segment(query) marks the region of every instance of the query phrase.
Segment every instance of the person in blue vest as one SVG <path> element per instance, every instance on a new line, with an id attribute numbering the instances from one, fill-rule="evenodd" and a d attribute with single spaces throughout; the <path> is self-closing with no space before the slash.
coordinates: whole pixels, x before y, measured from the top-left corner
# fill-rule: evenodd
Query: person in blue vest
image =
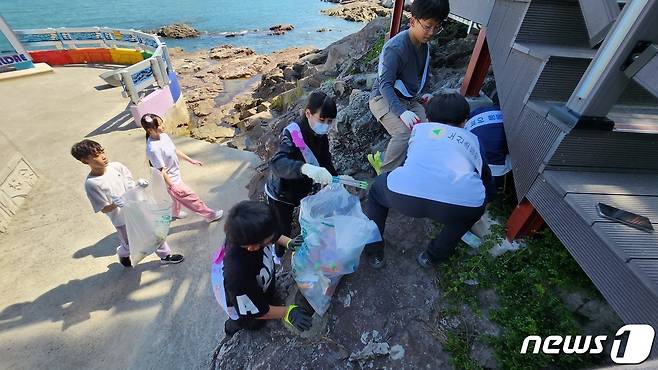
<path id="1" fill-rule="evenodd" d="M 471 114 L 464 128 L 477 136 L 479 141 L 483 148 L 492 174 L 495 177 L 503 176 L 512 169 L 511 157 L 509 155 L 503 122 L 503 115 L 498 105 L 494 105 L 476 109 Z"/>
<path id="2" fill-rule="evenodd" d="M 373 86 L 369 101 L 369 107 L 376 120 L 382 124 L 391 137 L 383 158 L 370 158 L 377 173 L 391 171 L 404 163 L 409 139 L 412 128 L 415 124 L 426 121 L 425 111 L 422 104 L 426 104 L 432 95 L 425 92 L 429 86 L 429 73 L 431 57 L 429 43 L 432 38 L 442 30 L 441 24 L 448 16 L 450 9 L 448 0 L 415 0 L 411 7 L 411 16 L 408 29 L 397 34 L 385 43 L 379 57 L 378 76 Z"/>
<path id="3" fill-rule="evenodd" d="M 265 188 L 268 203 L 279 220 L 281 234 L 290 235 L 294 208 L 299 206 L 301 199 L 312 193 L 314 189 L 314 184 L 328 184 L 336 174 L 332 161 L 327 134 L 337 114 L 336 104 L 333 98 L 320 91 L 315 91 L 310 94 L 302 116 L 299 122 L 291 122 L 282 132 L 277 152 L 272 157 L 269 162 L 270 173 Z M 284 249 L 277 247 L 277 255 L 282 257 Z"/>
<path id="4" fill-rule="evenodd" d="M 464 97 L 455 93 L 434 96 L 428 104 L 427 115 L 430 122 L 415 125 L 412 130 L 407 157 L 404 164 L 391 172 L 378 176 L 369 190 L 366 215 L 377 224 L 382 236 L 389 209 L 394 209 L 407 216 L 415 218 L 430 218 L 444 225 L 439 235 L 429 242 L 428 247 L 417 254 L 417 263 L 426 268 L 445 260 L 452 255 L 460 239 L 483 215 L 487 203 L 495 196 L 496 188 L 485 156 L 477 137 L 463 128 L 469 113 L 469 107 Z M 369 263 L 374 269 L 384 267 L 384 242 L 380 241 L 366 246 Z"/>

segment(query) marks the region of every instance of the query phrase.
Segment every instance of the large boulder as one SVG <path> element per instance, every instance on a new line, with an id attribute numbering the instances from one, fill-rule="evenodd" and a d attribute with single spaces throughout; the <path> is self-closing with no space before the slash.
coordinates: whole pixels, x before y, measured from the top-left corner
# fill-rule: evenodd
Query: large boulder
<path id="1" fill-rule="evenodd" d="M 243 57 L 249 56 L 254 54 L 254 50 L 247 48 L 243 48 L 230 45 L 222 45 L 217 47 L 210 49 L 209 54 L 210 58 L 219 60 L 232 58 Z"/>
<path id="2" fill-rule="evenodd" d="M 253 55 L 246 57 L 237 59 L 233 59 L 209 69 L 209 73 L 215 74 L 222 80 L 228 79 L 249 78 L 262 72 L 264 68 L 270 64 L 270 60 L 266 57 L 261 55 Z"/>
<path id="3" fill-rule="evenodd" d="M 188 38 L 197 37 L 201 34 L 198 30 L 186 24 L 170 24 L 172 25 L 167 25 L 160 28 L 154 32 L 159 36 L 170 38 Z"/>
<path id="4" fill-rule="evenodd" d="M 268 28 L 272 31 L 290 31 L 294 29 L 294 25 L 290 24 L 279 24 Z"/>
<path id="5" fill-rule="evenodd" d="M 291 24 L 279 24 L 269 28 L 270 31 L 267 33 L 270 35 L 284 35 L 285 33 L 294 29 L 294 26 Z"/>
<path id="6" fill-rule="evenodd" d="M 349 21 L 358 22 L 368 22 L 378 17 L 385 17 L 390 16 L 391 10 L 383 6 L 376 0 L 371 0 L 369 1 L 358 1 L 346 4 L 347 5 L 340 5 L 336 7 L 322 10 L 322 13 L 331 16 L 336 16 Z"/>
<path id="7" fill-rule="evenodd" d="M 318 54 L 314 55 L 313 59 L 320 60 L 326 58 L 324 65 L 325 70 L 335 70 L 342 65 L 352 60 L 360 58 L 367 53 L 370 49 L 386 32 L 389 26 L 390 18 L 378 18 L 368 23 L 362 30 L 333 43 Z"/>
<path id="8" fill-rule="evenodd" d="M 353 90 L 347 106 L 339 111 L 336 118 L 336 129 L 329 132 L 330 147 L 334 164 L 339 173 L 350 174 L 369 171 L 371 167 L 367 160 L 367 154 L 372 153 L 378 150 L 382 151 L 385 147 L 389 137 L 384 128 L 375 120 L 370 111 L 368 103 L 369 97 L 369 92 Z"/>

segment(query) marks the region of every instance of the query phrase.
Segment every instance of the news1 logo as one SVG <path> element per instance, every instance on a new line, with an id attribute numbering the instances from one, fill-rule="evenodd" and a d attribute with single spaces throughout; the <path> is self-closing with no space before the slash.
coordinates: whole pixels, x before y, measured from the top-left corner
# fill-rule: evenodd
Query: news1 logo
<path id="1" fill-rule="evenodd" d="M 652 326 L 643 324 L 633 324 L 624 326 L 617 331 L 613 340 L 611 351 L 611 357 L 612 361 L 618 364 L 639 364 L 645 361 L 650 354 L 655 336 L 655 332 Z M 592 354 L 599 354 L 603 352 L 604 344 L 608 338 L 604 335 L 596 336 L 566 336 L 552 335 L 542 339 L 540 336 L 532 335 L 525 338 L 520 353 L 526 354 L 531 343 L 535 343 L 531 353 L 537 354 L 541 351 L 546 354 L 583 354 L 587 353 Z M 625 346 L 622 346 L 625 340 L 621 338 L 628 333 L 627 337 L 625 341 Z M 623 348 L 625 348 L 621 354 Z"/>

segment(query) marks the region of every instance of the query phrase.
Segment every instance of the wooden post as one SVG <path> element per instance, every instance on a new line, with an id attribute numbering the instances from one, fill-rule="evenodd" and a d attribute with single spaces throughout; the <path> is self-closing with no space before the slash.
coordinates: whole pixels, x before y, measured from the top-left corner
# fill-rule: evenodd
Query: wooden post
<path id="1" fill-rule="evenodd" d="M 389 39 L 396 35 L 400 30 L 401 21 L 403 13 L 404 7 L 404 0 L 395 0 L 394 6 L 394 10 L 392 15 L 391 24 L 389 35 Z"/>
<path id="2" fill-rule="evenodd" d="M 486 39 L 486 27 L 481 27 L 464 79 L 460 92 L 462 96 L 473 97 L 478 97 L 483 83 L 488 73 L 489 68 L 491 64 L 491 60 Z"/>

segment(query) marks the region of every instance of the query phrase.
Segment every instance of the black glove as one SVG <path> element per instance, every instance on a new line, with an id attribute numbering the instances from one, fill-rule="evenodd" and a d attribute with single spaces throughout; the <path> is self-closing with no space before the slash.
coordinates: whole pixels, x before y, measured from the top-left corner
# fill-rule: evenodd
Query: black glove
<path id="1" fill-rule="evenodd" d="M 312 319 L 311 315 L 301 308 L 294 304 L 289 306 L 285 316 L 283 317 L 284 322 L 292 326 L 301 331 L 306 331 L 310 329 L 312 325 Z"/>
<path id="2" fill-rule="evenodd" d="M 293 252 L 295 251 L 303 244 L 304 240 L 303 236 L 300 234 L 294 238 L 289 241 L 286 246 L 287 249 Z"/>

